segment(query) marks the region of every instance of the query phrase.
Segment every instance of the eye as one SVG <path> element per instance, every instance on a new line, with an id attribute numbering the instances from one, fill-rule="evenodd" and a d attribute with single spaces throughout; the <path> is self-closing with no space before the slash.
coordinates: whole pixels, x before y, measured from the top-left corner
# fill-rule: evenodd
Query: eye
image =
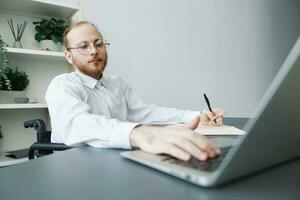
<path id="1" fill-rule="evenodd" d="M 83 49 L 88 49 L 88 45 L 83 45 L 77 48 L 82 49 L 85 50 Z"/>
<path id="2" fill-rule="evenodd" d="M 101 48 L 103 46 L 103 42 L 96 42 L 95 45 L 96 48 Z"/>

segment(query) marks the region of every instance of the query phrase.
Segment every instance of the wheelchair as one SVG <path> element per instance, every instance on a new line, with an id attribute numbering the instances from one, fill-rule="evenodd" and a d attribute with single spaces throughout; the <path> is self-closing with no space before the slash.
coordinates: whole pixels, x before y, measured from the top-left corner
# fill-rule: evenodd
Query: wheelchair
<path id="1" fill-rule="evenodd" d="M 37 132 L 37 142 L 36 142 L 29 147 L 28 154 L 28 159 L 33 159 L 33 158 L 42 156 L 50 154 L 54 152 L 55 151 L 61 151 L 72 148 L 72 147 L 66 145 L 62 143 L 51 143 L 51 131 L 46 131 L 46 129 L 45 122 L 41 119 L 35 119 L 33 120 L 25 121 L 24 123 L 24 127 L 27 128 L 34 128 Z"/>

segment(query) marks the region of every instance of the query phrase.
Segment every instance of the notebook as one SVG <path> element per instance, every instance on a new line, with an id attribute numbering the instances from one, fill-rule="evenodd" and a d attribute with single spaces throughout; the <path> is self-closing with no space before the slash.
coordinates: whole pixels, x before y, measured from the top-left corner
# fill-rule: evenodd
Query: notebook
<path id="1" fill-rule="evenodd" d="M 200 134 L 207 135 L 242 135 L 246 133 L 246 132 L 233 126 L 226 125 L 216 126 L 212 126 L 200 125 L 199 127 L 195 129 L 195 132 L 202 133 Z"/>

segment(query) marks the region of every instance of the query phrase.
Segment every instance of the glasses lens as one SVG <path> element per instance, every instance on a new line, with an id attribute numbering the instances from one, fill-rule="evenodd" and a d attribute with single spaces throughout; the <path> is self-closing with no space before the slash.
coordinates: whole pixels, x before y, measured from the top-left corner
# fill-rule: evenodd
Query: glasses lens
<path id="1" fill-rule="evenodd" d="M 77 49 L 79 54 L 86 55 L 87 55 L 91 52 L 92 48 L 92 46 L 89 44 L 85 44 L 81 46 L 76 48 Z M 94 48 L 98 51 L 102 51 L 100 50 L 106 49 L 104 48 L 110 44 L 111 43 L 109 43 L 105 40 L 98 40 L 94 43 L 93 47 L 94 46 Z"/>
<path id="2" fill-rule="evenodd" d="M 89 54 L 89 53 L 91 49 L 90 45 L 87 44 L 79 47 L 77 47 L 78 52 L 83 55 L 85 55 Z"/>
<path id="3" fill-rule="evenodd" d="M 97 50 L 101 50 L 104 46 L 105 48 L 105 45 L 102 40 L 98 40 L 97 43 L 96 41 L 94 45 Z"/>

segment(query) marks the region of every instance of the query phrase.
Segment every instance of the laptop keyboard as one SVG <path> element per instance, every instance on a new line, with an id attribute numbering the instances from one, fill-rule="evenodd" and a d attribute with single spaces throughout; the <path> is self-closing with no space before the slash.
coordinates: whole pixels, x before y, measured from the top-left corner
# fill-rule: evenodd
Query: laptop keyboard
<path id="1" fill-rule="evenodd" d="M 228 152 L 230 148 L 230 146 L 228 147 L 221 148 L 221 154 L 218 156 L 214 158 L 209 159 L 205 161 L 201 161 L 193 157 L 191 160 L 187 161 L 183 161 L 176 159 L 171 160 L 171 163 L 181 165 L 185 167 L 193 168 L 194 169 L 206 171 L 212 171 L 216 170 Z"/>

